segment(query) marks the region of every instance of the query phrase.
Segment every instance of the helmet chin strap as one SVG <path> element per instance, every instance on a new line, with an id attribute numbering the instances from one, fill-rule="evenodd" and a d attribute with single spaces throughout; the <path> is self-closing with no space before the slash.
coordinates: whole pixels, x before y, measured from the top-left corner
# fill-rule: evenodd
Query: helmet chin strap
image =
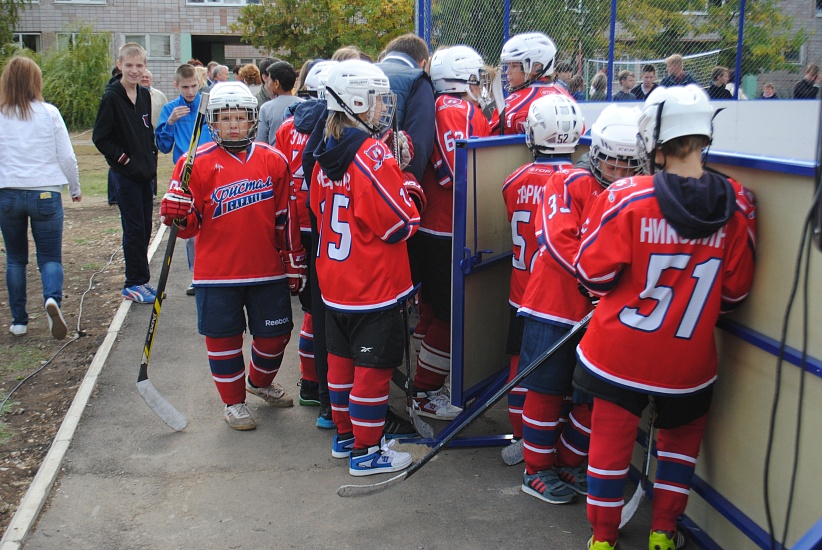
<path id="1" fill-rule="evenodd" d="M 373 127 L 361 119 L 340 97 L 331 87 L 327 87 L 326 92 L 331 94 L 335 100 L 342 108 L 351 121 L 366 128 L 368 133 L 373 136 L 379 136 L 379 128 Z"/>

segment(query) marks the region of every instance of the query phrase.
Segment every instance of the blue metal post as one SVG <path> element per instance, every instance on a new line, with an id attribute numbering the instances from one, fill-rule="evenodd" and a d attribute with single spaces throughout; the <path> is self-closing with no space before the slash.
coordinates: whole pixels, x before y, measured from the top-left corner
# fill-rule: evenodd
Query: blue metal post
<path id="1" fill-rule="evenodd" d="M 733 99 L 738 99 L 741 82 L 743 76 L 741 71 L 743 48 L 745 10 L 746 0 L 740 0 L 739 19 L 738 31 L 737 52 L 735 65 L 734 84 L 734 92 Z"/>
<path id="2" fill-rule="evenodd" d="M 615 32 L 617 8 L 617 0 L 611 0 L 610 32 L 609 50 L 608 54 L 607 85 L 607 101 L 612 101 L 612 88 L 613 72 L 615 49 Z"/>
<path id="3" fill-rule="evenodd" d="M 503 25 L 504 23 L 503 32 L 503 43 L 507 41 L 510 37 L 510 19 L 511 5 L 510 0 L 504 0 L 503 5 L 504 9 L 503 18 Z"/>

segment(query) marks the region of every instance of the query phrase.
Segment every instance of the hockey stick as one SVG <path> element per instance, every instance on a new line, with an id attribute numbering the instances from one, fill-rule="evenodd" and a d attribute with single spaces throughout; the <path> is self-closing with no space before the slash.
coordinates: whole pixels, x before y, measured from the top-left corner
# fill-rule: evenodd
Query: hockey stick
<path id="1" fill-rule="evenodd" d="M 558 350 L 571 341 L 573 337 L 587 325 L 594 311 L 592 311 L 570 329 L 567 333 L 521 371 L 458 425 L 452 431 L 421 459 L 406 470 L 395 476 L 382 482 L 368 485 L 344 485 L 338 488 L 337 494 L 342 497 L 364 496 L 379 493 L 391 487 L 400 483 L 413 475 L 440 452 L 445 446 L 477 418 L 485 412 Z"/>
<path id="2" fill-rule="evenodd" d="M 138 391 L 153 412 L 170 427 L 178 432 L 184 430 L 188 423 L 187 419 L 156 390 L 149 379 L 147 370 L 163 300 L 164 294 L 177 237 L 178 229 L 177 224 L 172 224 L 163 261 L 161 273 L 157 287 L 157 291 L 149 323 L 140 366 L 137 383 Z M 187 191 L 202 126 L 208 101 L 208 93 L 202 93 L 188 152 L 188 156 L 182 171 L 180 182 L 183 191 Z"/>
<path id="3" fill-rule="evenodd" d="M 494 99 L 499 117 L 500 123 L 500 135 L 502 135 L 504 127 L 505 105 L 502 83 L 502 69 L 499 70 L 492 81 L 492 95 Z"/>
<path id="4" fill-rule="evenodd" d="M 429 439 L 434 438 L 434 432 L 432 427 L 427 423 L 420 419 L 418 414 L 413 405 L 413 379 L 411 374 L 410 353 L 410 334 L 409 317 L 407 301 L 404 299 L 402 307 L 405 328 L 404 332 L 405 352 L 406 380 L 406 396 L 407 406 L 412 424 L 419 434 L 423 437 Z"/>
<path id="5" fill-rule="evenodd" d="M 649 474 L 649 469 L 654 437 L 653 438 L 654 429 L 653 424 L 655 412 L 655 405 L 652 397 L 651 399 L 651 406 L 649 411 L 649 415 L 647 437 L 647 442 L 644 457 L 644 472 L 638 483 L 636 490 L 629 502 L 622 509 L 619 529 L 621 529 L 629 522 L 636 512 L 642 499 Z"/>

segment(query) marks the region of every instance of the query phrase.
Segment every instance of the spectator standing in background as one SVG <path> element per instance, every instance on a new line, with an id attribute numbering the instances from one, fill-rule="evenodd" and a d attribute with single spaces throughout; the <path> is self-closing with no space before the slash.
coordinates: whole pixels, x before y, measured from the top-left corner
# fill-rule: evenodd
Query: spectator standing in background
<path id="1" fill-rule="evenodd" d="M 158 89 L 151 86 L 153 75 L 147 68 L 140 83 L 144 87 L 148 89 L 151 95 L 151 103 L 152 113 L 151 117 L 152 125 L 156 128 L 162 108 L 168 103 L 168 100 L 164 93 Z"/>
<path id="2" fill-rule="evenodd" d="M 768 82 L 763 85 L 762 99 L 779 99 L 779 97 L 775 91 L 775 86 L 772 82 Z"/>
<path id="3" fill-rule="evenodd" d="M 818 98 L 820 81 L 822 77 L 820 74 L 819 66 L 815 64 L 809 64 L 805 71 L 803 79 L 798 82 L 797 83 L 794 88 L 794 99 L 814 99 Z"/>
<path id="4" fill-rule="evenodd" d="M 731 92 L 726 89 L 729 79 L 729 72 L 727 68 L 720 66 L 716 66 L 711 73 L 711 84 L 707 89 L 707 93 L 711 99 L 717 99 L 726 100 L 733 99 Z"/>
<path id="5" fill-rule="evenodd" d="M 238 78 L 241 82 L 245 83 L 258 100 L 258 106 L 260 102 L 259 94 L 261 93 L 265 94 L 265 92 L 261 92 L 262 88 L 262 81 L 260 71 L 257 66 L 253 64 L 247 64 L 242 66 L 237 74 Z M 266 102 L 268 98 L 266 94 Z"/>
<path id="6" fill-rule="evenodd" d="M 635 99 L 644 101 L 647 97 L 658 85 L 655 81 L 656 77 L 656 72 L 655 67 L 651 64 L 646 64 L 643 67 L 641 78 L 643 80 L 630 91 L 637 98 Z"/>
<path id="7" fill-rule="evenodd" d="M 557 65 L 556 72 L 555 84 L 556 84 L 562 87 L 567 91 L 569 91 L 569 81 L 571 80 L 573 72 L 573 67 L 568 63 L 561 63 Z"/>
<path id="8" fill-rule="evenodd" d="M 276 139 L 276 133 L 283 121 L 286 110 L 294 103 L 302 100 L 293 94 L 293 91 L 297 77 L 297 72 L 289 62 L 279 61 L 270 65 L 267 70 L 268 75 L 267 82 L 268 92 L 273 98 L 259 109 L 259 126 L 257 140 L 262 141 L 274 146 Z"/>
<path id="9" fill-rule="evenodd" d="M 660 85 L 665 87 L 678 86 L 684 86 L 690 84 L 698 84 L 691 74 L 684 70 L 684 64 L 683 57 L 678 54 L 674 54 L 665 59 L 668 75 L 662 80 Z"/>
<path id="10" fill-rule="evenodd" d="M 269 57 L 260 62 L 259 67 L 260 76 L 262 83 L 261 88 L 257 91 L 255 96 L 258 101 L 258 109 L 260 108 L 267 102 L 275 97 L 270 91 L 268 87 L 268 83 L 269 79 L 268 74 L 268 68 L 273 64 L 280 61 L 279 59 Z"/>
<path id="11" fill-rule="evenodd" d="M 18 337 L 26 334 L 29 318 L 26 309 L 26 266 L 28 262 L 28 227 L 30 223 L 36 249 L 37 262 L 42 282 L 44 305 L 51 334 L 58 340 L 65 339 L 68 329 L 60 309 L 63 292 L 62 241 L 63 223 L 62 190 L 67 183 L 73 203 L 82 199 L 77 162 L 64 121 L 58 109 L 42 100 L 42 72 L 35 62 L 27 58 L 15 57 L 9 61 L 0 77 L 0 166 L 0 204 L 2 211 L 0 222 L 6 255 L 6 281 L 12 318 L 9 332 Z"/>
<path id="12" fill-rule="evenodd" d="M 634 85 L 635 78 L 633 73 L 627 70 L 623 70 L 618 74 L 618 78 L 621 88 L 612 98 L 613 101 L 633 101 L 637 99 L 630 91 Z"/>
<path id="13" fill-rule="evenodd" d="M 592 101 L 605 101 L 607 97 L 606 89 L 607 85 L 607 76 L 602 73 L 597 73 L 592 80 L 591 85 L 591 92 L 589 100 Z"/>
<path id="14" fill-rule="evenodd" d="M 570 80 L 568 84 L 568 91 L 576 102 L 581 102 L 585 100 L 584 89 L 584 80 L 581 75 L 574 75 Z"/>

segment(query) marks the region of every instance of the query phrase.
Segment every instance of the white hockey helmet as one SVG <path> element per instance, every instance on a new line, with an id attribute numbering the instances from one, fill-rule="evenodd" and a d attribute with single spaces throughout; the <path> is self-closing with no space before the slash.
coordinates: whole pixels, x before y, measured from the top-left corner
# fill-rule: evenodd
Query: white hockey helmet
<path id="1" fill-rule="evenodd" d="M 258 100 L 244 83 L 236 81 L 218 82 L 211 90 L 209 94 L 207 109 L 207 122 L 215 143 L 226 149 L 235 151 L 245 149 L 253 142 L 257 132 L 258 122 Z M 221 133 L 219 122 L 221 116 L 229 115 L 242 111 L 250 125 L 246 136 L 234 140 L 224 139 Z"/>
<path id="2" fill-rule="evenodd" d="M 514 92 L 527 86 L 545 75 L 550 75 L 554 73 L 554 63 L 557 49 L 554 43 L 546 34 L 536 32 L 515 35 L 504 44 L 501 54 L 501 61 L 503 68 L 503 72 L 506 72 L 506 65 L 512 63 L 520 63 L 526 76 L 524 83 L 517 86 L 508 86 L 509 92 Z"/>
<path id="3" fill-rule="evenodd" d="M 573 100 L 562 94 L 551 94 L 539 98 L 532 103 L 529 109 L 525 125 L 526 143 L 533 153 L 554 154 L 568 154 L 574 151 L 580 139 L 584 123 L 583 115 L 578 105 Z"/>
<path id="4" fill-rule="evenodd" d="M 389 80 L 378 66 L 361 60 L 347 60 L 339 63 L 330 69 L 325 85 L 325 97 L 329 111 L 344 112 L 352 122 L 362 123 L 372 135 L 379 135 L 391 125 L 395 106 L 395 97 L 390 88 Z M 367 114 L 365 119 L 358 117 L 362 114 Z"/>
<path id="5" fill-rule="evenodd" d="M 611 104 L 604 109 L 591 127 L 591 146 L 589 154 L 591 172 L 603 187 L 607 187 L 617 179 L 632 176 L 641 173 L 641 166 L 636 136 L 638 131 L 637 121 L 640 113 L 639 107 L 628 107 Z"/>
<path id="6" fill-rule="evenodd" d="M 457 45 L 435 52 L 431 59 L 430 74 L 436 93 L 468 93 L 473 100 L 478 101 L 481 96 L 489 94 L 490 86 L 490 75 L 485 69 L 485 65 L 481 55 L 471 48 L 464 45 Z M 476 97 L 471 90 L 471 85 L 481 86 L 480 96 Z"/>
<path id="7" fill-rule="evenodd" d="M 712 136 L 712 121 L 715 113 L 704 90 L 696 85 L 692 84 L 687 86 L 658 87 L 647 97 L 638 121 L 638 133 L 637 138 L 644 165 L 653 161 L 653 153 L 657 147 L 674 138 L 691 135 L 701 135 L 707 137 L 710 143 Z"/>
<path id="8" fill-rule="evenodd" d="M 326 60 L 322 60 L 315 63 L 311 68 L 306 76 L 305 82 L 304 84 L 305 90 L 315 96 L 317 95 L 320 85 L 319 75 L 325 70 L 327 75 L 327 71 L 338 63 L 338 61 Z"/>

